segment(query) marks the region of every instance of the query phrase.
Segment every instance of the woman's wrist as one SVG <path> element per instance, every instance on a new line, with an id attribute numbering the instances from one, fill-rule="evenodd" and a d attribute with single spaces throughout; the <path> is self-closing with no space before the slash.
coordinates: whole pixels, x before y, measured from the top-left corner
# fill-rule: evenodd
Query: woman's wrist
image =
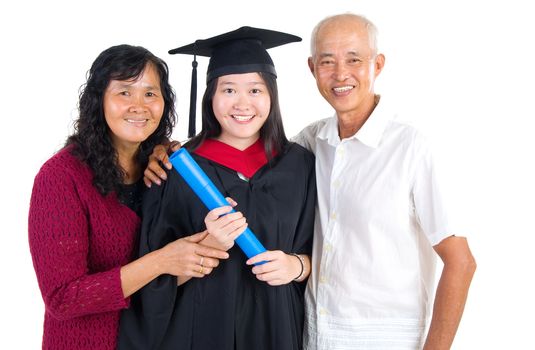
<path id="1" fill-rule="evenodd" d="M 290 255 L 295 256 L 298 260 L 300 264 L 300 268 L 299 273 L 293 280 L 293 281 L 300 282 L 304 280 L 305 272 L 305 262 L 304 258 L 300 255 L 296 253 L 290 253 Z"/>

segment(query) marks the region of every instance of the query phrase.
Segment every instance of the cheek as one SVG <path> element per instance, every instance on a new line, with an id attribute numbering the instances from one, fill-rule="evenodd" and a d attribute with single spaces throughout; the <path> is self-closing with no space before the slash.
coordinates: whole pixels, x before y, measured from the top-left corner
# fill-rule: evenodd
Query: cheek
<path id="1" fill-rule="evenodd" d="M 219 120 L 225 116 L 228 112 L 231 107 L 232 104 L 230 100 L 231 99 L 218 97 L 218 95 L 215 95 L 212 102 L 212 107 L 214 114 L 218 120 Z"/>
<path id="2" fill-rule="evenodd" d="M 322 69 L 317 71 L 316 78 L 318 85 L 324 85 L 328 83 L 329 80 L 330 82 L 330 75 L 331 77 L 330 71 L 329 71 L 325 69 Z"/>
<path id="3" fill-rule="evenodd" d="M 112 100 L 108 98 L 105 98 L 103 104 L 103 110 L 105 118 L 106 121 L 109 126 L 117 117 L 121 115 L 121 105 Z"/>
<path id="4" fill-rule="evenodd" d="M 271 99 L 268 97 L 258 100 L 257 107 L 260 113 L 265 117 L 266 117 L 269 115 L 271 106 Z"/>
<path id="5" fill-rule="evenodd" d="M 374 79 L 374 70 L 371 68 L 373 67 L 365 67 L 367 68 L 362 68 L 357 71 L 356 74 L 361 82 L 367 82 L 369 83 L 373 81 Z"/>
<path id="6" fill-rule="evenodd" d="M 162 100 L 157 103 L 153 106 L 152 111 L 153 115 L 156 119 L 161 120 L 165 107 L 165 103 L 162 98 Z"/>

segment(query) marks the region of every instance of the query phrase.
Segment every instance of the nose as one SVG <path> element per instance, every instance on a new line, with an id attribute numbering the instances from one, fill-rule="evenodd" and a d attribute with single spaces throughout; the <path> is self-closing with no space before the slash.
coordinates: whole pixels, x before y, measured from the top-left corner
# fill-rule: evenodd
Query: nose
<path id="1" fill-rule="evenodd" d="M 129 111 L 133 113 L 143 113 L 147 111 L 147 107 L 144 94 L 137 94 L 132 96 L 131 105 Z"/>
<path id="2" fill-rule="evenodd" d="M 233 106 L 234 109 L 242 111 L 244 110 L 248 110 L 250 106 L 250 103 L 249 96 L 246 95 L 248 94 L 239 93 L 241 94 L 237 94 L 235 102 Z"/>
<path id="3" fill-rule="evenodd" d="M 342 81 L 346 80 L 349 76 L 349 72 L 347 68 L 343 62 L 340 62 L 335 65 L 333 72 L 333 78 L 337 80 L 338 81 Z"/>

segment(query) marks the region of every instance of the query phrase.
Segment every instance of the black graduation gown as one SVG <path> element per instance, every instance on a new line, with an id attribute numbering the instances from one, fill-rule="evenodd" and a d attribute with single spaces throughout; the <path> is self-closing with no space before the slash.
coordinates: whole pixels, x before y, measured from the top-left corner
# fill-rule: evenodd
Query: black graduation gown
<path id="1" fill-rule="evenodd" d="M 255 349 L 290 350 L 301 349 L 304 314 L 303 296 L 305 283 L 292 282 L 282 286 L 271 286 L 257 279 L 251 271 L 252 267 L 245 264 L 247 258 L 237 245 L 229 250 L 230 259 L 220 261 L 220 265 L 202 279 L 193 278 L 177 288 L 175 276 L 163 275 L 153 281 L 133 296 L 130 309 L 123 311 L 119 340 L 119 349 L 140 349 L 251 350 Z M 291 143 L 271 163 L 264 166 L 247 182 L 239 178 L 236 171 L 197 155 L 192 155 L 223 195 L 233 198 L 238 204 L 235 209 L 244 213 L 250 228 L 268 250 L 279 250 L 311 255 L 316 193 L 313 155 L 299 145 Z M 143 220 L 140 241 L 140 256 L 155 250 L 179 238 L 205 230 L 204 219 L 208 210 L 174 169 L 168 172 L 168 180 L 160 186 L 153 186 L 145 195 L 143 206 Z"/>

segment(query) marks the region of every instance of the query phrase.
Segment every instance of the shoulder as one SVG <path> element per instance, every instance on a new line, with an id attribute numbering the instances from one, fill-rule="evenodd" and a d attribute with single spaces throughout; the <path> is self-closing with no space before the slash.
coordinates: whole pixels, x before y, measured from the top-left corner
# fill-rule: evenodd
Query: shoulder
<path id="1" fill-rule="evenodd" d="M 314 163 L 315 159 L 315 157 L 313 153 L 309 150 L 301 145 L 295 142 L 289 142 L 289 143 L 286 149 L 288 154 L 295 157 L 303 158 L 306 162 L 310 162 Z"/>
<path id="2" fill-rule="evenodd" d="M 72 154 L 72 146 L 67 146 L 59 151 L 44 163 L 36 176 L 36 180 L 47 180 L 64 181 L 68 179 L 87 179 L 91 180 L 92 174 L 88 166 Z"/>
<path id="3" fill-rule="evenodd" d="M 428 149 L 428 140 L 421 131 L 414 126 L 410 124 L 403 122 L 392 120 L 389 124 L 385 131 L 385 136 L 400 145 L 404 145 L 405 147 L 420 151 Z"/>
<path id="4" fill-rule="evenodd" d="M 300 173 L 302 172 L 305 174 L 309 173 L 315 169 L 315 157 L 313 153 L 299 144 L 290 141 L 283 151 L 279 158 L 278 162 L 278 168 L 283 169 L 293 169 L 292 172 Z"/>
<path id="5" fill-rule="evenodd" d="M 330 118 L 325 118 L 312 123 L 305 127 L 305 128 L 290 140 L 297 143 L 308 149 L 313 149 L 312 145 L 315 143 L 315 139 L 320 133 L 328 124 L 334 117 L 328 117 Z"/>
<path id="6" fill-rule="evenodd" d="M 326 126 L 331 119 L 333 119 L 333 117 L 329 117 L 327 118 L 321 119 L 310 124 L 303 129 L 300 133 L 310 134 L 315 136 L 322 128 Z"/>

